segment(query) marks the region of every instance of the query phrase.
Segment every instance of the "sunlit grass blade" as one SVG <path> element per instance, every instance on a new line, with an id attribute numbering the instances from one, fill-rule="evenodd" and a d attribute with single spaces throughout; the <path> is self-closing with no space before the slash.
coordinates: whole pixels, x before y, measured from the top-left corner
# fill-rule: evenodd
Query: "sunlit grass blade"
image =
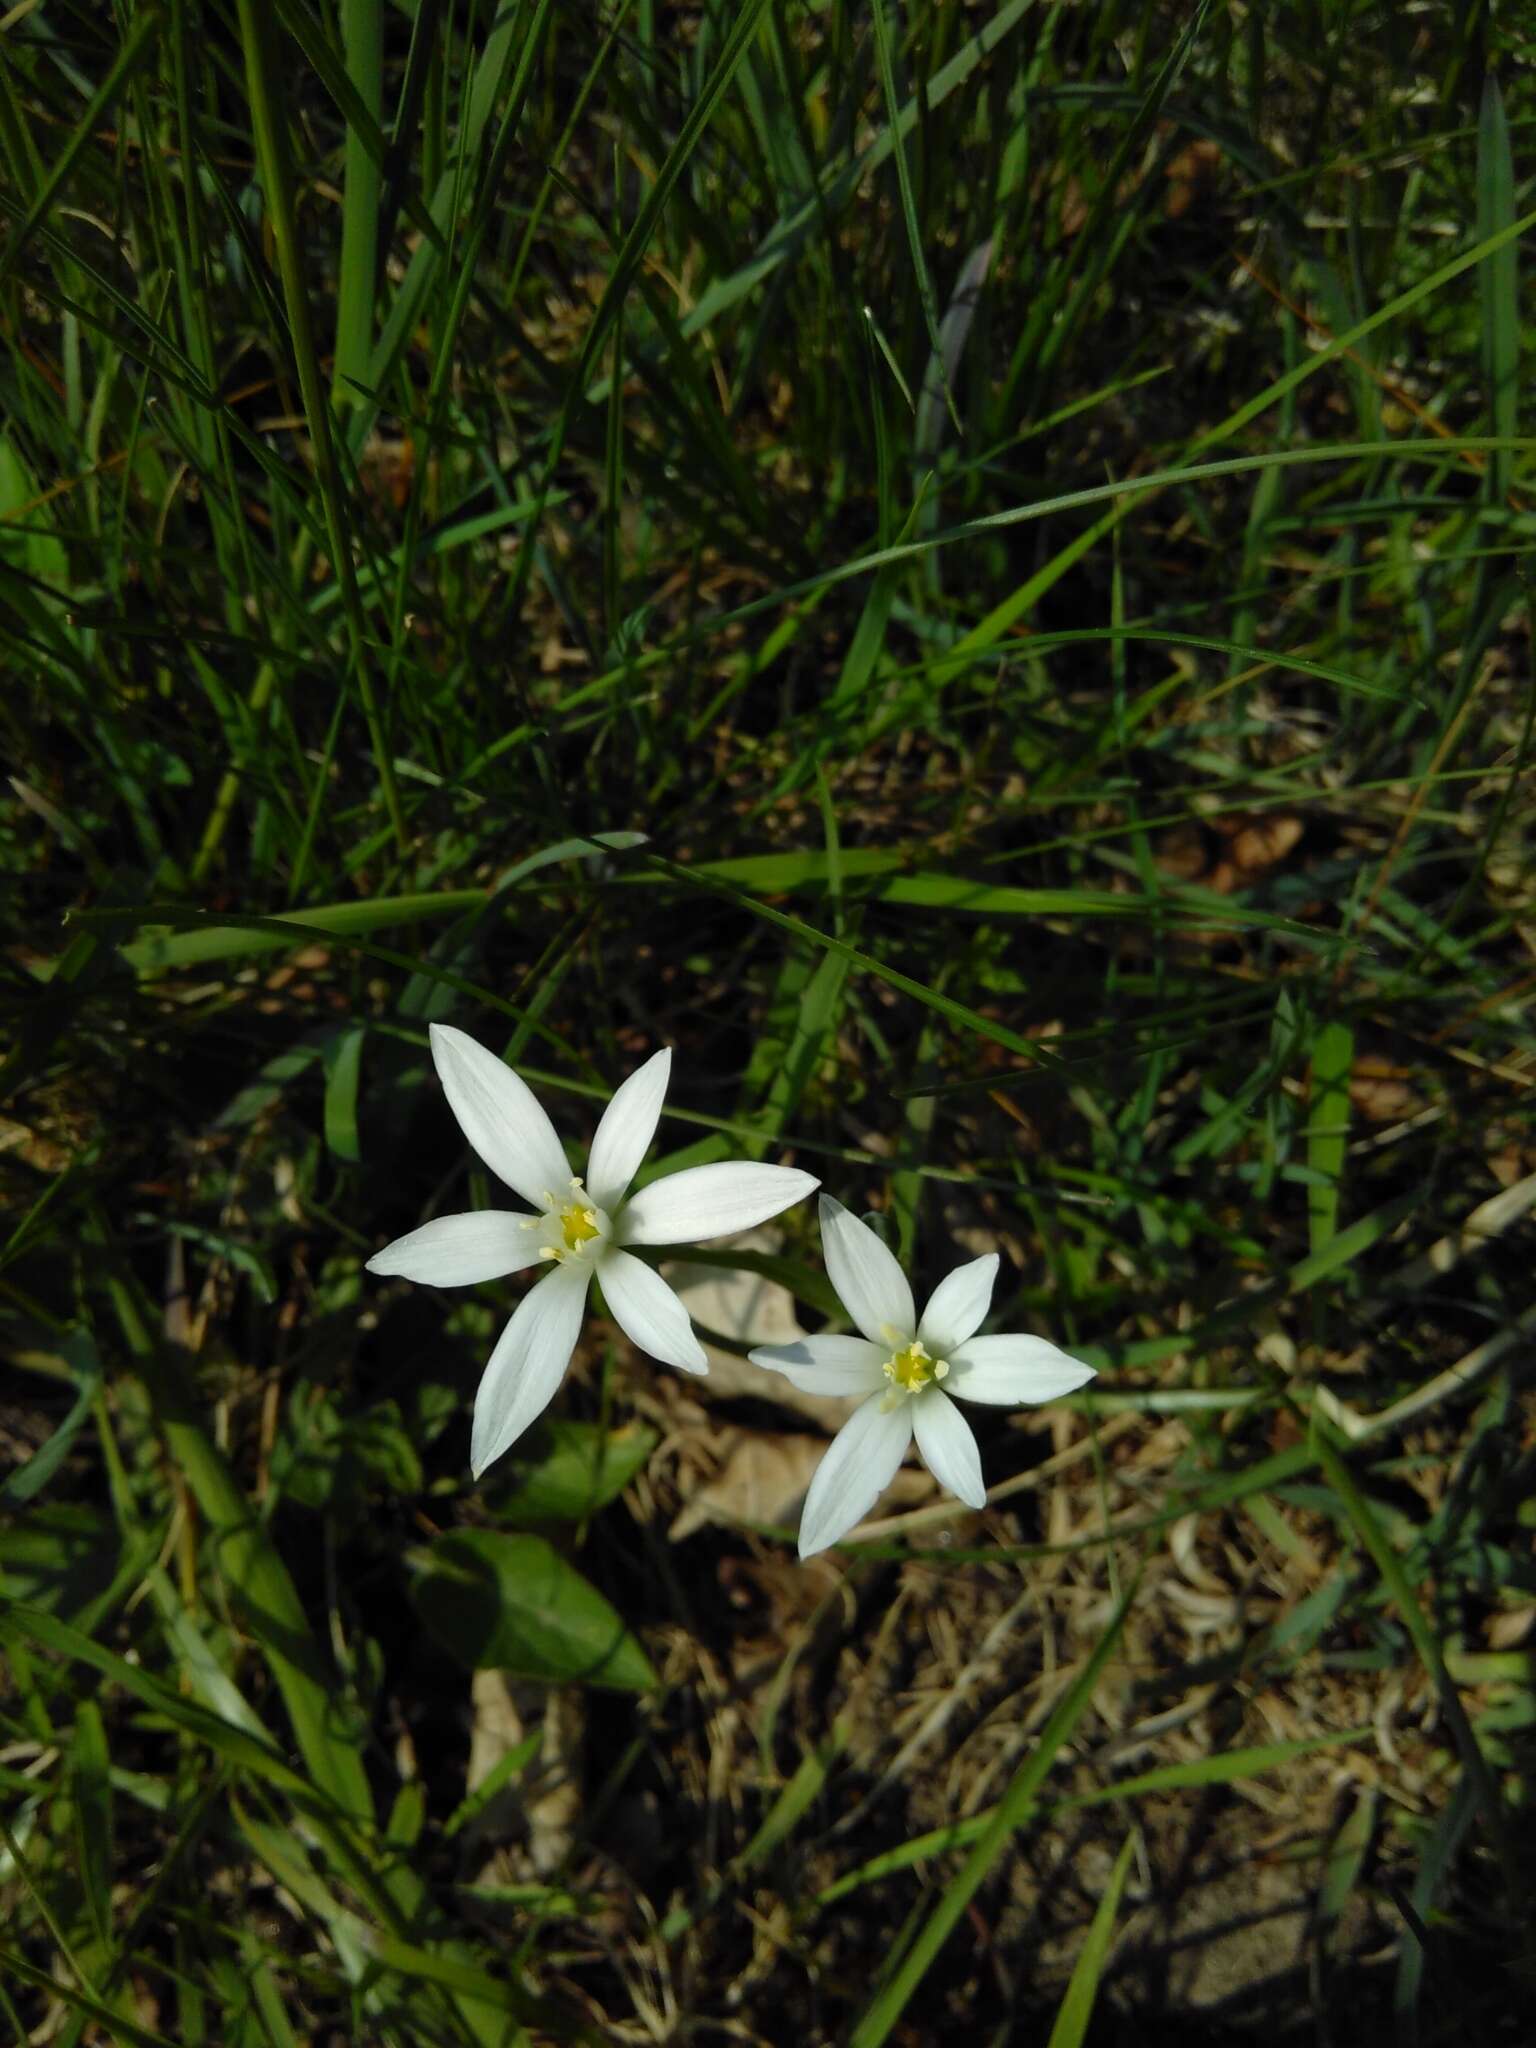
<path id="1" fill-rule="evenodd" d="M 325 394 L 314 339 L 304 258 L 296 233 L 280 58 L 275 47 L 276 29 L 254 0 L 240 0 L 240 19 L 253 123 L 268 211 L 284 293 L 289 341 L 299 380 L 331 552 L 332 568 L 340 586 L 349 636 L 353 679 L 368 727 L 381 796 L 398 848 L 404 853 L 409 841 L 389 748 L 374 691 L 371 648 L 363 616 L 354 563 L 351 523 L 336 459 L 332 413 Z"/>
<path id="2" fill-rule="evenodd" d="M 1087 1711 L 1104 1668 L 1116 1646 L 1136 1590 L 1134 1583 L 1109 1617 L 1097 1647 L 1059 1701 L 956 1876 L 947 1883 L 913 1943 L 897 1960 L 850 2035 L 850 2048 L 878 2048 L 898 2023 L 905 2007 L 977 1891 L 1033 1807 L 1038 1792 L 1059 1752 Z"/>
<path id="3" fill-rule="evenodd" d="M 1073 1968 L 1071 1979 L 1053 2024 L 1046 2048 L 1080 2048 L 1090 2023 L 1123 1892 L 1137 1844 L 1135 1833 L 1126 1837 Z"/>
<path id="4" fill-rule="evenodd" d="M 1285 1766 L 1321 1747 L 1370 1739 L 1369 1728 L 1357 1728 L 1317 1737 L 1230 1750 L 1145 1771 L 1090 1791 L 1041 1802 L 1041 1811 L 1054 1814 L 1182 1790 L 1209 1788 L 1284 1770 Z M 864 1886 L 948 1852 L 973 1845 L 995 1821 L 995 1809 L 988 1810 L 918 1836 L 847 1873 L 817 1895 L 817 1904 L 824 1906 Z"/>

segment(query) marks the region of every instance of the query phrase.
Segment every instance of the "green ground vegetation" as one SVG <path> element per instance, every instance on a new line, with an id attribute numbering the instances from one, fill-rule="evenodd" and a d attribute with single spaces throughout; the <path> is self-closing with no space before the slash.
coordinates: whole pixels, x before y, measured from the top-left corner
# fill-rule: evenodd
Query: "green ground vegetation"
<path id="1" fill-rule="evenodd" d="M 53 2043 L 541 2042 L 1050 2040 L 1517 2041 L 1531 1995 L 1536 958 L 1530 627 L 1533 459 L 1520 256 L 1536 218 L 1531 54 L 1488 9 L 1332 0 L 912 0 L 27 0 L 0 13 L 0 629 L 5 645 L 0 1484 L 0 2032 Z M 595 1317 L 548 1425 L 472 1486 L 468 1404 L 514 1285 L 440 1295 L 366 1277 L 367 1254 L 433 1213 L 497 1199 L 448 1119 L 425 1046 L 447 1018 L 506 1053 L 583 1143 L 603 1096 L 658 1043 L 677 1050 L 656 1159 L 789 1158 L 886 1226 L 922 1280 L 996 1247 L 999 1327 L 1039 1329 L 1100 1366 L 1093 1386 L 1046 1414 L 985 1416 L 986 1515 L 909 1490 L 863 1539 L 802 1569 L 781 1481 L 823 1426 L 738 1370 L 713 1397 L 658 1371 Z M 717 1268 L 829 1309 L 809 1209 Z"/>

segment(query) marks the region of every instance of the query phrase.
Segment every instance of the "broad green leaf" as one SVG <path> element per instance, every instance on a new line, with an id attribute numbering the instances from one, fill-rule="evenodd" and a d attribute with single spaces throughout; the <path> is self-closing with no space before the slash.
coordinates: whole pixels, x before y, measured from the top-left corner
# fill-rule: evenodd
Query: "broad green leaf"
<path id="1" fill-rule="evenodd" d="M 346 1025 L 328 1038 L 323 1052 L 325 1079 L 324 1108 L 324 1128 L 327 1147 L 335 1156 L 351 1163 L 357 1163 L 361 1157 L 358 1133 L 357 1108 L 361 1055 L 366 1028 L 360 1024 Z"/>
<path id="2" fill-rule="evenodd" d="M 546 1422 L 538 1436 L 530 1440 L 527 1459 L 509 1459 L 514 1477 L 510 1490 L 495 1502 L 497 1515 L 515 1521 L 585 1520 L 617 1497 L 643 1466 L 658 1439 L 655 1430 L 633 1422 L 609 1429 L 582 1420 Z"/>
<path id="3" fill-rule="evenodd" d="M 445 1648 L 471 1669 L 500 1669 L 528 1679 L 560 1683 L 583 1682 L 621 1690 L 643 1691 L 656 1683 L 656 1675 L 643 1648 L 605 1598 L 541 1536 L 469 1528 L 444 1535 L 421 1556 L 411 1589 L 420 1617 Z"/>

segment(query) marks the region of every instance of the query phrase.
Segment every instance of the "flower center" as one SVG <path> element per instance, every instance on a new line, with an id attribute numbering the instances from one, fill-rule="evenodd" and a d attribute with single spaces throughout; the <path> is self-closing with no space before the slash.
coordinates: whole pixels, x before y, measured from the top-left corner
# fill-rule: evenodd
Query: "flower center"
<path id="1" fill-rule="evenodd" d="M 590 1257 L 607 1239 L 610 1227 L 608 1216 L 588 1198 L 580 1177 L 573 1177 L 567 1194 L 559 1195 L 547 1190 L 543 1198 L 544 1214 L 524 1218 L 522 1228 L 540 1231 L 539 1258 L 559 1262 Z"/>
<path id="2" fill-rule="evenodd" d="M 894 1353 L 883 1365 L 883 1372 L 891 1384 L 890 1400 L 896 1402 L 947 1376 L 950 1367 L 947 1360 L 931 1358 L 921 1340 L 913 1339 L 909 1344 Z"/>
<path id="3" fill-rule="evenodd" d="M 595 1209 L 582 1203 L 573 1203 L 560 1210 L 559 1218 L 565 1246 L 571 1252 L 578 1251 L 584 1243 L 600 1234 L 597 1223 L 597 1213 Z"/>

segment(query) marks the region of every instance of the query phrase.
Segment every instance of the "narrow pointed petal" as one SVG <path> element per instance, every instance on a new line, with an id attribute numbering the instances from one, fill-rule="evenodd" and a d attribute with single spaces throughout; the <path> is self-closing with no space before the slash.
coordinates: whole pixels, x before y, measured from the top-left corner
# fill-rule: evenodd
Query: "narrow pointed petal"
<path id="1" fill-rule="evenodd" d="M 837 1542 L 869 1512 L 899 1467 L 912 1438 L 911 1401 L 905 1401 L 887 1412 L 884 1394 L 874 1394 L 864 1401 L 837 1434 L 812 1479 L 803 1510 L 799 1541 L 800 1557 L 807 1558 Z"/>
<path id="2" fill-rule="evenodd" d="M 655 1134 L 670 1075 L 671 1051 L 666 1047 L 655 1054 L 620 1085 L 603 1113 L 592 1143 L 585 1182 L 591 1200 L 608 1211 L 617 1206 L 646 1153 Z"/>
<path id="3" fill-rule="evenodd" d="M 368 1272 L 383 1276 L 396 1276 L 440 1287 L 462 1286 L 503 1277 L 539 1262 L 540 1239 L 522 1225 L 531 1220 L 508 1211 L 479 1211 L 441 1216 L 386 1245 L 366 1262 Z"/>
<path id="4" fill-rule="evenodd" d="M 937 1287 L 927 1303 L 917 1333 L 932 1357 L 944 1358 L 979 1329 L 989 1307 L 1000 1258 L 994 1252 L 954 1269 Z"/>
<path id="5" fill-rule="evenodd" d="M 838 1334 L 805 1337 L 787 1345 L 759 1347 L 748 1353 L 752 1363 L 787 1377 L 800 1390 L 815 1394 L 844 1397 L 862 1396 L 887 1389 L 882 1367 L 888 1352 L 862 1338 Z"/>
<path id="6" fill-rule="evenodd" d="M 684 1169 L 648 1185 L 625 1204 L 615 1226 L 620 1243 L 649 1245 L 685 1243 L 727 1235 L 759 1224 L 808 1196 L 819 1184 L 816 1178 L 797 1169 L 744 1162 L 723 1162 Z"/>
<path id="7" fill-rule="evenodd" d="M 949 1354 L 951 1370 L 944 1383 L 946 1392 L 965 1400 L 996 1405 L 1046 1402 L 1076 1390 L 1094 1376 L 1096 1371 L 1039 1337 L 1001 1334 L 971 1338 Z"/>
<path id="8" fill-rule="evenodd" d="M 986 1490 L 976 1440 L 969 1425 L 945 1392 L 935 1386 L 923 1389 L 911 1402 L 913 1429 L 921 1456 L 941 1486 L 976 1510 L 986 1505 Z"/>
<path id="9" fill-rule="evenodd" d="M 607 1306 L 620 1327 L 638 1348 L 664 1363 L 694 1374 L 707 1374 L 708 1360 L 692 1328 L 688 1311 L 674 1290 L 651 1268 L 626 1251 L 614 1249 L 603 1254 L 597 1272 Z"/>
<path id="10" fill-rule="evenodd" d="M 469 1143 L 493 1172 L 527 1201 L 542 1207 L 549 1193 L 562 1194 L 568 1188 L 572 1173 L 562 1145 L 544 1110 L 517 1074 L 471 1037 L 457 1028 L 433 1024 L 430 1028 L 432 1055 L 450 1106 Z"/>
<path id="11" fill-rule="evenodd" d="M 523 1298 L 494 1349 L 475 1397 L 470 1466 L 476 1479 L 503 1454 L 544 1410 L 562 1382 L 579 1334 L 591 1268 L 574 1264 L 557 1266 Z"/>
<path id="12" fill-rule="evenodd" d="M 886 1346 L 881 1357 L 888 1357 L 897 1345 L 910 1342 L 916 1331 L 916 1313 L 911 1288 L 896 1259 L 872 1229 L 830 1197 L 821 1196 L 820 1217 L 825 1262 L 832 1285 L 847 1312 L 868 1341 Z"/>

